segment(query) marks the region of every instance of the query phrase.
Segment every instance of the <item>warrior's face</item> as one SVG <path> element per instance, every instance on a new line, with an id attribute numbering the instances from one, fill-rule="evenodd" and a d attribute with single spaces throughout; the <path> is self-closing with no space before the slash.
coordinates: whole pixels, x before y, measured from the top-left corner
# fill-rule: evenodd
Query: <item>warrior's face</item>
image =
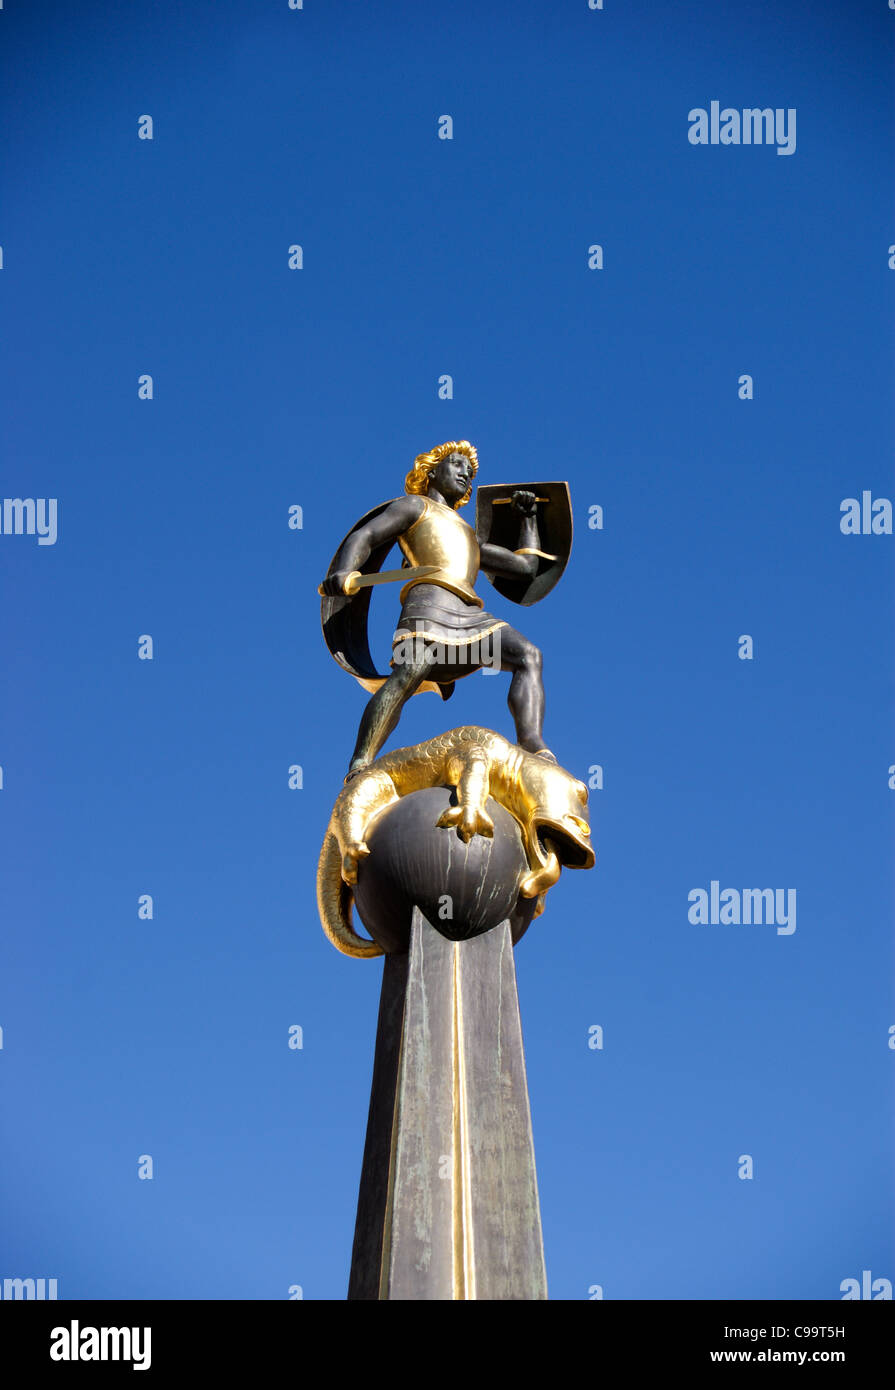
<path id="1" fill-rule="evenodd" d="M 445 500 L 453 509 L 468 494 L 474 475 L 474 467 L 469 458 L 463 453 L 455 451 L 441 459 L 430 474 L 430 488 L 434 487 Z"/>

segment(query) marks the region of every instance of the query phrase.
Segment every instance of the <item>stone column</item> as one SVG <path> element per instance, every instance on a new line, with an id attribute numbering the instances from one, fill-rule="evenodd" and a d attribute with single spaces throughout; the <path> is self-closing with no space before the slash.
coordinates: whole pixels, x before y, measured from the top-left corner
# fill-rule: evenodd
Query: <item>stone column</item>
<path id="1" fill-rule="evenodd" d="M 474 938 L 452 942 L 439 933 L 417 908 L 413 913 L 409 952 L 385 958 L 370 1107 L 348 1296 L 351 1300 L 547 1299 L 547 1292 L 531 1123 L 510 927 L 508 921 Z"/>

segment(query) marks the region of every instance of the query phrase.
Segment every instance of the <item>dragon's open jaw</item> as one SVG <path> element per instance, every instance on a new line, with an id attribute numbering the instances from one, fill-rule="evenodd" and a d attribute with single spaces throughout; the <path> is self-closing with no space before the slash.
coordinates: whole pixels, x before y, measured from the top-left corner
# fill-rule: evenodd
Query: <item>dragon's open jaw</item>
<path id="1" fill-rule="evenodd" d="M 535 816 L 532 821 L 531 846 L 543 866 L 547 863 L 551 848 L 564 868 L 588 869 L 594 866 L 595 854 L 590 842 L 590 830 L 587 820 L 569 813 L 558 819 Z"/>

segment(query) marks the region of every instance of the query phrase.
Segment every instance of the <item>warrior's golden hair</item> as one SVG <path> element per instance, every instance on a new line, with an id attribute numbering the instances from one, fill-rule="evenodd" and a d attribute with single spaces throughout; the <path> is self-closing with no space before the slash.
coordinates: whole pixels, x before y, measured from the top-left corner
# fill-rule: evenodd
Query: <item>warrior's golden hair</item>
<path id="1" fill-rule="evenodd" d="M 476 448 L 466 440 L 443 443 L 430 451 L 417 456 L 412 467 L 405 480 L 405 493 L 426 495 L 431 473 L 441 460 L 452 453 L 457 452 L 464 454 L 472 464 L 474 477 L 478 469 L 478 458 Z M 472 485 L 457 506 L 463 506 L 471 499 Z"/>

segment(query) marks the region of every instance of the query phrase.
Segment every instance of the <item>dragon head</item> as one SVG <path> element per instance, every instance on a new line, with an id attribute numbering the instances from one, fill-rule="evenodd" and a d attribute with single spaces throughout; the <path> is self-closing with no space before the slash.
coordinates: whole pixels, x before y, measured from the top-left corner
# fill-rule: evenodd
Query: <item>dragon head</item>
<path id="1" fill-rule="evenodd" d="M 522 880 L 521 891 L 524 897 L 536 897 L 557 881 L 562 867 L 585 869 L 593 867 L 596 858 L 590 840 L 590 829 L 587 808 L 588 795 L 586 786 L 557 764 L 531 753 L 522 760 L 517 781 L 519 806 L 514 808 L 523 830 L 530 871 Z"/>

